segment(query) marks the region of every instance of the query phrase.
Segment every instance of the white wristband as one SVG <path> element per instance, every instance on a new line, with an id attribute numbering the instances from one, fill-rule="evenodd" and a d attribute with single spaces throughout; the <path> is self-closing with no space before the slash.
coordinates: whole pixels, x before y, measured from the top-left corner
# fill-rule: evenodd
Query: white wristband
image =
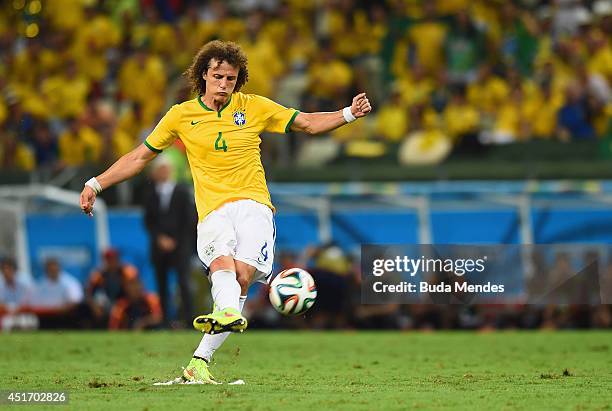
<path id="1" fill-rule="evenodd" d="M 93 189 L 96 195 L 103 191 L 101 186 L 95 177 L 93 177 L 85 183 L 85 186 L 88 186 Z"/>
<path id="2" fill-rule="evenodd" d="M 343 116 L 346 122 L 349 123 L 350 123 L 356 120 L 357 118 L 352 114 L 350 105 L 348 106 L 342 110 Z"/>

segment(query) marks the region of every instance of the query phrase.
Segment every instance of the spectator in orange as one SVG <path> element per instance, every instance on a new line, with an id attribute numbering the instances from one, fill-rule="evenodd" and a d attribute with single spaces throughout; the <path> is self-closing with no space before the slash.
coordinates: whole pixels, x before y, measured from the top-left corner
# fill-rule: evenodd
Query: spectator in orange
<path id="1" fill-rule="evenodd" d="M 124 278 L 123 287 L 125 291 L 125 297 L 119 299 L 112 309 L 109 324 L 109 328 L 113 330 L 126 329 L 137 330 L 141 330 L 157 328 L 161 324 L 163 317 L 160 303 L 157 295 L 146 291 L 136 273 L 132 273 Z"/>
<path id="2" fill-rule="evenodd" d="M 123 282 L 126 277 L 137 276 L 138 272 L 134 266 L 127 264 L 121 262 L 119 254 L 116 249 L 108 249 L 103 256 L 104 260 L 103 265 L 100 269 L 93 272 L 90 277 L 86 289 L 86 300 L 90 311 L 94 326 L 101 326 L 107 324 L 108 319 L 111 309 L 116 302 L 125 295 L 123 287 Z"/>

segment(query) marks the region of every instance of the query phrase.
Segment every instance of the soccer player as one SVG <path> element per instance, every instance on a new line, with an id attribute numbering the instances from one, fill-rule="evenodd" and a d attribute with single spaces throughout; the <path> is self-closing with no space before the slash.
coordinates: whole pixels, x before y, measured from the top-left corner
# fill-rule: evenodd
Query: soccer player
<path id="1" fill-rule="evenodd" d="M 271 275 L 275 239 L 274 210 L 266 182 L 260 155 L 260 133 L 265 131 L 279 133 L 297 131 L 313 134 L 325 133 L 366 115 L 372 110 L 365 93 L 355 96 L 350 106 L 334 112 L 303 113 L 294 109 L 284 107 L 264 97 L 238 92 L 248 79 L 247 57 L 236 43 L 215 40 L 208 43 L 201 48 L 185 73 L 198 97 L 174 106 L 170 109 L 143 143 L 119 159 L 102 174 L 87 181 L 80 197 L 80 206 L 84 213 L 92 215 L 95 198 L 101 191 L 136 175 L 159 153 L 170 146 L 179 137 L 184 143 L 194 182 L 196 208 L 198 213 L 197 240 L 197 253 L 209 276 L 215 309 L 212 314 L 197 317 L 194 321 L 194 328 L 206 333 L 183 374 L 183 380 L 216 384 L 207 366 L 212 356 L 231 332 L 243 332 L 247 326 L 247 321 L 241 314 L 249 285 L 255 281 L 266 281 Z"/>

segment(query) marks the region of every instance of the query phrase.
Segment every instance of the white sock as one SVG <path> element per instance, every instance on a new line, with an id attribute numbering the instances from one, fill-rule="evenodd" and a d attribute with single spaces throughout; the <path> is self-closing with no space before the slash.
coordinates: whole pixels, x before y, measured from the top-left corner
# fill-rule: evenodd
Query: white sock
<path id="1" fill-rule="evenodd" d="M 226 339 L 231 333 L 229 331 L 224 333 L 212 335 L 208 334 L 204 335 L 199 345 L 194 353 L 194 357 L 204 358 L 209 363 L 214 353 L 223 343 Z M 247 296 L 239 296 L 239 306 L 241 312 L 243 308 L 247 297 Z"/>
<path id="2" fill-rule="evenodd" d="M 239 299 L 241 291 L 241 288 L 237 280 L 236 272 L 229 270 L 218 270 L 210 275 L 212 285 L 211 289 L 212 297 L 217 309 L 222 310 L 228 308 L 232 308 L 239 309 Z"/>

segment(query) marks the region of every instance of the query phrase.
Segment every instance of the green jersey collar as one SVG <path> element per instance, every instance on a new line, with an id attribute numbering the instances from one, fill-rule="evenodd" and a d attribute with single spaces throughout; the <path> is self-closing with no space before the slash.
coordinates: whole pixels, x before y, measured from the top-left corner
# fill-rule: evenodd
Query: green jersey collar
<path id="1" fill-rule="evenodd" d="M 201 106 L 207 111 L 216 111 L 206 106 L 202 99 L 202 95 L 199 95 L 197 98 L 198 101 Z M 222 111 L 227 107 L 228 107 L 231 102 L 232 98 L 232 95 L 230 95 L 230 97 L 224 106 L 218 111 L 218 115 L 220 116 Z"/>

